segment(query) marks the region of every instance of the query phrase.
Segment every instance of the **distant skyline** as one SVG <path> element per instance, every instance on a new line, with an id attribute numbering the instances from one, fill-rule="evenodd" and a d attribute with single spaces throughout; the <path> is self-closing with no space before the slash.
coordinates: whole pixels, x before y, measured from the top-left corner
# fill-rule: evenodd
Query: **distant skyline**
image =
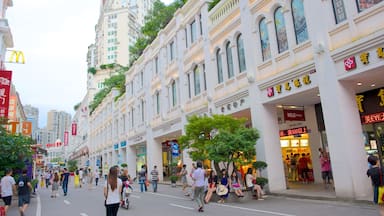
<path id="1" fill-rule="evenodd" d="M 8 8 L 6 16 L 13 36 L 14 47 L 8 50 L 18 50 L 23 51 L 25 58 L 25 64 L 4 63 L 6 68 L 13 71 L 12 81 L 18 91 L 23 105 L 30 105 L 39 109 L 39 128 L 46 127 L 47 115 L 48 110 L 55 110 L 68 112 L 73 116 L 75 112 L 73 108 L 77 103 L 81 102 L 86 93 L 87 64 L 86 61 L 87 47 L 95 41 L 95 33 L 94 29 L 98 19 L 100 10 L 100 1 L 90 0 L 18 0 L 13 2 L 13 6 Z M 173 0 L 161 0 L 166 4 L 173 2 Z"/>

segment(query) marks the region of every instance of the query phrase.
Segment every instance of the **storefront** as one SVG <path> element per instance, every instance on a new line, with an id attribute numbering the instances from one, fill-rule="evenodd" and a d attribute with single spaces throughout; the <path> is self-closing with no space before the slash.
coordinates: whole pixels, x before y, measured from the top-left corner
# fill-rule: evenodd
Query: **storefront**
<path id="1" fill-rule="evenodd" d="M 182 167 L 182 153 L 181 153 L 179 144 L 177 140 L 168 140 L 162 143 L 162 153 L 163 169 L 163 173 L 164 177 L 167 177 L 171 175 L 172 171 L 172 164 L 177 164 L 178 167 Z"/>
<path id="2" fill-rule="evenodd" d="M 382 167 L 384 163 L 384 107 L 384 87 L 377 89 L 373 90 L 356 95 L 356 99 L 361 119 L 364 137 L 364 143 L 365 149 L 368 155 L 375 155 L 379 157 Z"/>
<path id="3" fill-rule="evenodd" d="M 145 145 L 138 145 L 136 148 L 136 172 L 139 172 L 141 169 L 142 165 L 146 165 L 147 161 L 147 156 L 146 158 L 147 152 L 147 150 Z"/>

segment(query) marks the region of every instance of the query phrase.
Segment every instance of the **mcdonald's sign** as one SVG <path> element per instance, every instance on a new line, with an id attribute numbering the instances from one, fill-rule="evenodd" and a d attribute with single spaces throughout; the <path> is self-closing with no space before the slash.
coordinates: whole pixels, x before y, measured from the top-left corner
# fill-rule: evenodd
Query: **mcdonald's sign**
<path id="1" fill-rule="evenodd" d="M 25 64 L 25 57 L 22 51 L 12 50 L 8 50 L 11 52 L 8 63 L 18 63 Z"/>

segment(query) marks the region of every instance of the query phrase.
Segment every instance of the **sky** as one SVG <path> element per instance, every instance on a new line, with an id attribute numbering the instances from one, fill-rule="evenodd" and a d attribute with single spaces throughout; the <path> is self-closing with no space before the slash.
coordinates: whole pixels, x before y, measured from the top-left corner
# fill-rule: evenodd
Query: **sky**
<path id="1" fill-rule="evenodd" d="M 18 92 L 23 105 L 29 104 L 39 109 L 39 128 L 46 127 L 47 112 L 54 109 L 67 112 L 74 116 L 74 106 L 81 102 L 86 93 L 87 64 L 86 61 L 87 47 L 95 41 L 95 33 L 94 28 L 98 19 L 100 7 L 100 0 L 13 0 L 13 6 L 8 8 L 6 16 L 13 36 L 14 46 L 8 50 L 18 50 L 23 52 L 25 56 L 25 64 L 5 63 L 6 69 L 13 71 L 12 80 Z M 174 0 L 162 0 L 164 3 L 168 4 Z M 11 52 L 7 51 L 8 57 Z"/>

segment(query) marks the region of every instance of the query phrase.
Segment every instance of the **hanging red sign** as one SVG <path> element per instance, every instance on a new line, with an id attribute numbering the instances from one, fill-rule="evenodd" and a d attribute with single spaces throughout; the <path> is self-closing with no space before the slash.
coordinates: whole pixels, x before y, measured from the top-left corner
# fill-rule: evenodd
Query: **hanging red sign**
<path id="1" fill-rule="evenodd" d="M 344 60 L 344 67 L 346 71 L 348 71 L 356 68 L 356 61 L 354 56 L 352 56 Z"/>
<path id="2" fill-rule="evenodd" d="M 64 134 L 64 146 L 67 146 L 68 144 L 69 135 L 68 131 L 65 131 Z"/>
<path id="3" fill-rule="evenodd" d="M 362 124 L 370 124 L 380 122 L 384 122 L 384 112 L 382 112 L 378 113 L 372 114 L 361 116 Z"/>
<path id="4" fill-rule="evenodd" d="M 304 110 L 285 110 L 284 108 L 283 113 L 284 111 L 284 117 L 285 121 L 305 121 L 305 114 Z"/>
<path id="5" fill-rule="evenodd" d="M 77 135 L 77 124 L 76 123 L 72 123 L 72 135 L 75 136 Z"/>
<path id="6" fill-rule="evenodd" d="M 0 118 L 8 118 L 9 105 L 9 101 L 10 91 L 11 85 L 12 71 L 10 71 L 0 70 Z"/>

